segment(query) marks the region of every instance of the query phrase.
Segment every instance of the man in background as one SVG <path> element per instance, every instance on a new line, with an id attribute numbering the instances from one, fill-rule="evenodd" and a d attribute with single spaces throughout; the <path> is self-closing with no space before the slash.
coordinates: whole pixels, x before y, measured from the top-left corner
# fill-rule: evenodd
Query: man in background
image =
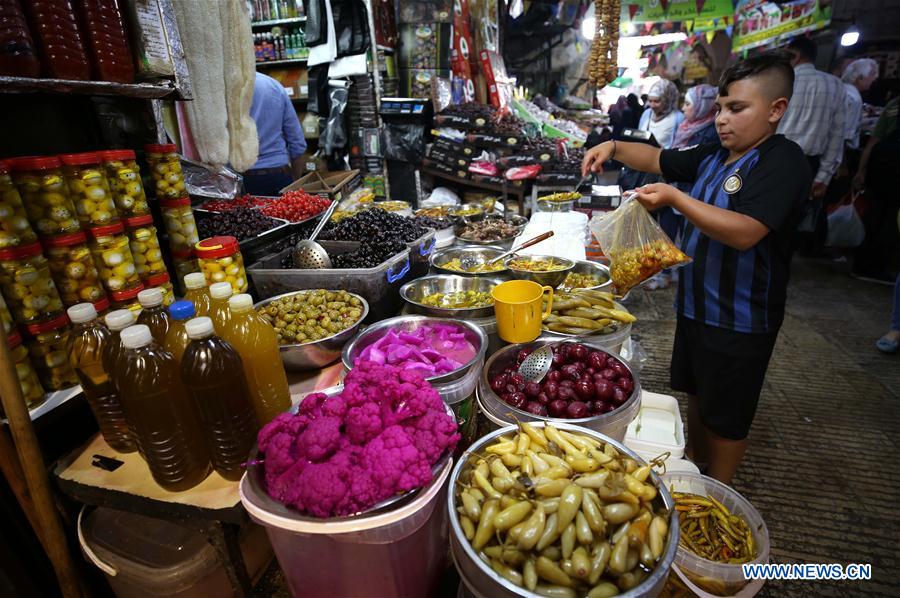
<path id="1" fill-rule="evenodd" d="M 867 58 L 861 58 L 850 63 L 842 74 L 842 79 L 845 89 L 845 142 L 848 149 L 859 150 L 860 134 L 860 129 L 862 118 L 863 102 L 861 94 L 867 92 L 878 78 L 879 74 L 878 64 L 875 60 Z"/>
<path id="2" fill-rule="evenodd" d="M 259 158 L 251 169 L 243 173 L 245 192 L 255 195 L 272 196 L 280 194 L 280 190 L 301 176 L 303 172 L 302 156 L 307 146 L 300 123 L 289 96 L 280 82 L 266 75 L 256 72 L 254 94 L 250 110 L 250 115 L 256 123 L 259 141 Z"/>
<path id="3" fill-rule="evenodd" d="M 791 40 L 786 49 L 790 54 L 795 76 L 792 98 L 785 115 L 778 127 L 778 132 L 799 145 L 807 159 L 814 176 L 810 197 L 817 205 L 807 207 L 815 223 L 815 232 L 808 231 L 800 236 L 801 245 L 806 253 L 819 253 L 823 247 L 827 230 L 826 215 L 822 203 L 829 184 L 842 160 L 845 128 L 844 109 L 845 93 L 843 84 L 837 77 L 817 70 L 814 65 L 818 49 L 813 41 L 801 36 Z"/>

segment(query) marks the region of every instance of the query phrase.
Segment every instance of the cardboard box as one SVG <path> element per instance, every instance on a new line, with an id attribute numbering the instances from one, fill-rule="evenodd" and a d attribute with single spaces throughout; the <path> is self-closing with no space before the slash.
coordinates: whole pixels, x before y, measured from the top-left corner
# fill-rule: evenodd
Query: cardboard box
<path id="1" fill-rule="evenodd" d="M 307 174 L 281 190 L 282 194 L 288 191 L 302 189 L 308 193 L 325 197 L 338 202 L 361 185 L 360 170 L 350 170 L 348 171 L 318 171 Z"/>

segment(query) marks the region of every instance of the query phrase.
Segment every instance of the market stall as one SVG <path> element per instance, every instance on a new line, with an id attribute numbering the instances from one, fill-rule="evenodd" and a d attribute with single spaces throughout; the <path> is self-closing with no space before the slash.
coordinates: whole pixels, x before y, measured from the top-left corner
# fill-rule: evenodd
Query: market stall
<path id="1" fill-rule="evenodd" d="M 170 96 L 193 103 L 140 105 L 147 130 L 92 135 L 88 144 L 48 136 L 41 144 L 4 141 L 0 172 L 0 317 L 8 344 L 0 349 L 2 404 L 16 446 L 0 443 L 3 470 L 57 570 L 64 592 L 75 597 L 78 583 L 64 534 L 75 536 L 85 559 L 102 572 L 117 593 L 249 595 L 274 558 L 292 595 L 437 595 L 449 575 L 461 596 L 587 596 L 747 592 L 739 564 L 768 561 L 768 533 L 757 511 L 735 491 L 704 477 L 684 455 L 684 432 L 676 401 L 642 387 L 636 317 L 629 311 L 628 292 L 685 258 L 663 233 L 645 246 L 619 221 L 637 205 L 605 215 L 622 197 L 580 175 L 586 140 L 609 120 L 582 99 L 519 93 L 504 65 L 500 23 L 507 8 L 488 3 L 430 3 L 427 10 L 371 2 L 306 4 L 271 0 L 213 8 L 179 1 L 154 23 L 141 11 L 112 15 L 140 23 L 144 78 L 114 69 L 97 57 L 99 31 L 79 73 L 59 73 L 54 62 L 5 78 L 13 90 L 124 94 L 134 100 Z M 254 165 L 259 148 L 248 112 L 255 67 L 273 73 L 319 146 L 308 152 L 309 172 L 270 197 L 243 193 L 240 173 Z M 78 506 L 60 525 L 32 423 L 66 402 L 87 404 L 97 425 L 83 444 L 70 447 L 51 470 L 58 490 Z M 599 88 L 615 79 L 619 2 L 597 2 L 599 29 L 587 76 Z M 400 92 L 431 103 L 427 119 L 409 118 L 424 103 L 390 97 Z M 121 44 L 137 43 L 122 25 Z"/>

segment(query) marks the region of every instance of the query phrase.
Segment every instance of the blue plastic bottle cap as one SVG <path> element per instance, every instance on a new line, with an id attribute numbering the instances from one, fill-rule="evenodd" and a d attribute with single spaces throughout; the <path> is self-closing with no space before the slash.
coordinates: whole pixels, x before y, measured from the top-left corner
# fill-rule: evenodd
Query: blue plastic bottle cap
<path id="1" fill-rule="evenodd" d="M 183 320 L 191 318 L 195 315 L 195 308 L 193 302 L 186 300 L 180 300 L 173 303 L 169 308 L 169 312 L 172 318 L 176 320 Z"/>

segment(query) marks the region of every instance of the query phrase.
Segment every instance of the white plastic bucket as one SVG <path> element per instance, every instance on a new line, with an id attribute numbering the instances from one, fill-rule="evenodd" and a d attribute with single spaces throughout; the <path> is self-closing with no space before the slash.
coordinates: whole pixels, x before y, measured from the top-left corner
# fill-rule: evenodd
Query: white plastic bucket
<path id="1" fill-rule="evenodd" d="M 447 514 L 443 506 L 446 495 L 446 484 L 454 461 L 449 461 L 428 487 L 422 489 L 414 499 L 393 510 L 339 521 L 299 519 L 274 514 L 263 507 L 264 501 L 257 495 L 246 474 L 242 479 L 239 488 L 242 503 L 252 520 L 264 526 L 292 595 L 308 597 L 333 597 L 386 596 L 409 597 L 434 595 L 447 561 Z"/>

